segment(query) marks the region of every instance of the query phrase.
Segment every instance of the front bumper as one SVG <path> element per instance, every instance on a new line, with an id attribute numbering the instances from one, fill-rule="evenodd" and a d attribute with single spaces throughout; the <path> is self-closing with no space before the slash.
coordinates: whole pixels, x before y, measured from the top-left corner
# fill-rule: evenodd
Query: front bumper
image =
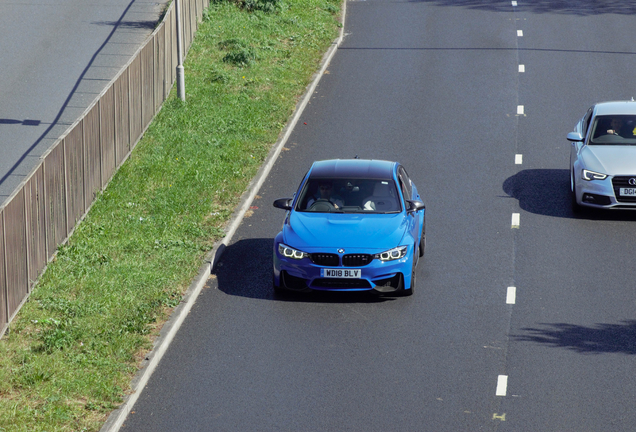
<path id="1" fill-rule="evenodd" d="M 630 186 L 628 182 L 630 178 L 636 178 L 636 174 L 632 176 L 609 176 L 603 180 L 595 180 L 589 181 L 577 179 L 575 192 L 576 196 L 576 200 L 579 205 L 592 208 L 622 210 L 636 210 L 636 196 L 620 196 L 620 188 L 632 188 L 635 186 Z"/>
<path id="2" fill-rule="evenodd" d="M 339 266 L 327 266 L 315 264 L 309 257 L 297 260 L 282 256 L 278 252 L 278 243 L 275 241 L 273 254 L 274 270 L 274 283 L 276 287 L 294 291 L 306 292 L 311 290 L 328 291 L 369 291 L 373 290 L 382 293 L 388 293 L 398 291 L 411 286 L 411 273 L 414 254 L 413 246 L 409 246 L 406 255 L 401 259 L 390 261 L 382 261 L 378 259 L 372 259 L 368 264 L 360 266 L 343 266 L 342 254 L 339 254 Z M 360 278 L 326 278 L 321 273 L 321 269 L 330 269 L 344 270 L 361 269 Z M 355 253 L 364 253 L 359 250 Z M 320 253 L 318 250 L 312 253 Z"/>

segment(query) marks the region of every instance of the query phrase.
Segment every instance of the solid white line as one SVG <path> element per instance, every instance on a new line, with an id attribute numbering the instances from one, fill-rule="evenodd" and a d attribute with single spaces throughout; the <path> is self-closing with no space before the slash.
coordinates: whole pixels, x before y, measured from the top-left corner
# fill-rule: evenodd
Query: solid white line
<path id="1" fill-rule="evenodd" d="M 525 71 L 525 65 L 521 64 L 519 66 L 519 73 L 524 73 Z"/>
<path id="2" fill-rule="evenodd" d="M 507 386 L 508 376 L 504 375 L 499 375 L 498 378 L 496 392 L 496 396 L 506 396 L 507 390 Z"/>
<path id="3" fill-rule="evenodd" d="M 512 216 L 511 228 L 519 228 L 520 226 L 520 214 L 518 213 L 513 213 Z"/>
<path id="4" fill-rule="evenodd" d="M 518 105 L 517 110 L 517 115 L 523 115 L 524 113 L 524 106 L 522 105 Z"/>
<path id="5" fill-rule="evenodd" d="M 506 303 L 509 304 L 515 304 L 516 300 L 516 287 L 508 287 L 507 290 Z"/>
<path id="6" fill-rule="evenodd" d="M 522 154 L 516 154 L 515 157 L 515 164 L 517 165 L 521 165 L 522 163 Z"/>
<path id="7" fill-rule="evenodd" d="M 517 36 L 519 37 L 523 37 L 523 31 L 521 30 L 517 30 Z"/>

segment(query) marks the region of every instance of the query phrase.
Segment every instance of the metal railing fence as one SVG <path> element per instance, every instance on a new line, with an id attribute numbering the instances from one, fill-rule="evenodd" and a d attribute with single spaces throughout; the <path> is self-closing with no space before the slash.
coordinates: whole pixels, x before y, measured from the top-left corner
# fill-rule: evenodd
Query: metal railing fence
<path id="1" fill-rule="evenodd" d="M 28 297 L 35 283 L 60 245 L 70 236 L 77 224 L 89 209 L 98 192 L 102 190 L 135 146 L 169 94 L 176 77 L 177 56 L 176 17 L 173 1 L 159 25 L 131 59 L 79 119 L 40 157 L 40 161 L 0 209 L 0 337 L 4 334 L 12 320 Z M 190 48 L 197 27 L 210 0 L 180 0 L 182 24 L 182 41 L 185 53 Z"/>

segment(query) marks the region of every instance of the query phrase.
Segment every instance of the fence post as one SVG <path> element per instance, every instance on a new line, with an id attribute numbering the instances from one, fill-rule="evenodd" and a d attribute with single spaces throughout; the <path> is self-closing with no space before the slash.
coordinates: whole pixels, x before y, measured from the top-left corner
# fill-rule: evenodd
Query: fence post
<path id="1" fill-rule="evenodd" d="M 5 215 L 5 211 L 2 211 L 0 214 L 2 234 L 3 263 L 4 267 L 4 277 L 5 281 L 4 286 L 4 294 L 5 302 L 4 306 L 5 312 L 6 326 L 8 327 L 10 319 L 9 310 L 9 291 L 8 270 L 7 272 L 8 266 L 7 257 L 6 238 Z"/>
<path id="2" fill-rule="evenodd" d="M 69 229 L 69 216 L 68 189 L 68 176 L 67 157 L 66 138 L 64 138 L 61 143 L 63 147 L 62 148 L 63 165 L 64 189 L 64 195 L 65 217 L 65 229 L 64 238 L 68 237 Z"/>
<path id="3" fill-rule="evenodd" d="M 24 216 L 25 248 L 26 265 L 27 287 L 27 296 L 31 291 L 31 286 L 30 263 L 30 257 L 29 238 L 30 232 L 29 228 L 30 226 L 30 213 L 29 209 L 27 205 L 27 192 L 25 188 L 23 194 Z M 30 197 L 32 193 L 32 185 L 30 185 L 29 190 Z"/>

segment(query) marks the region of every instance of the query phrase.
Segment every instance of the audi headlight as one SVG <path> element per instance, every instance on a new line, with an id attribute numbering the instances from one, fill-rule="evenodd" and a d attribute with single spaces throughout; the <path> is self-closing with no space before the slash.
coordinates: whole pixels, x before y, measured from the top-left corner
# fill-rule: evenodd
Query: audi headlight
<path id="1" fill-rule="evenodd" d="M 279 243 L 278 250 L 279 254 L 285 257 L 299 260 L 309 256 L 310 255 L 306 253 L 290 247 L 286 245 L 281 243 L 280 245 Z"/>
<path id="2" fill-rule="evenodd" d="M 383 261 L 388 261 L 400 259 L 406 255 L 407 251 L 407 246 L 400 246 L 375 255 L 374 258 Z"/>
<path id="3" fill-rule="evenodd" d="M 582 172 L 582 179 L 585 180 L 589 181 L 596 180 L 603 180 L 608 177 L 606 176 L 608 175 L 604 174 L 584 169 Z"/>

